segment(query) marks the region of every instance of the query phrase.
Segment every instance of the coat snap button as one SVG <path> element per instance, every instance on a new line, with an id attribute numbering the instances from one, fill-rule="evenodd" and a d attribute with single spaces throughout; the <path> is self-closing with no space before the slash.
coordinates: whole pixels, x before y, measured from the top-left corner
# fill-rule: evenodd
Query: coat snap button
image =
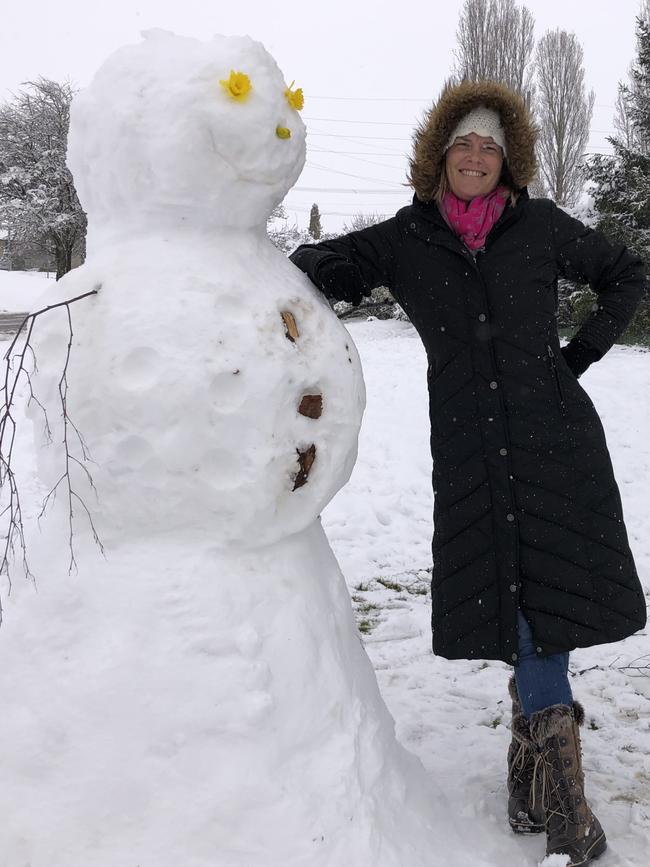
<path id="1" fill-rule="evenodd" d="M 486 314 L 482 313 L 478 316 L 479 321 L 484 322 L 485 322 L 487 318 Z"/>
<path id="2" fill-rule="evenodd" d="M 518 657 L 517 653 L 513 653 L 511 657 L 512 660 L 515 661 L 516 661 Z"/>
<path id="3" fill-rule="evenodd" d="M 506 448 L 502 448 L 498 451 L 501 456 L 505 456 L 509 453 L 508 452 Z"/>
<path id="4" fill-rule="evenodd" d="M 515 520 L 515 517 L 513 513 L 508 513 L 506 516 L 507 521 L 512 522 Z"/>
<path id="5" fill-rule="evenodd" d="M 495 381 L 491 381 L 489 384 L 490 388 L 493 389 L 493 390 L 498 388 L 498 383 Z"/>
<path id="6" fill-rule="evenodd" d="M 537 647 L 536 649 L 537 653 L 542 653 L 542 649 L 541 647 Z"/>
<path id="7" fill-rule="evenodd" d="M 512 584 L 511 586 L 510 584 L 510 591 L 514 593 L 517 591 L 517 586 L 516 584 Z"/>
<path id="8" fill-rule="evenodd" d="M 416 224 L 417 223 L 413 222 L 410 224 L 410 228 L 413 230 L 417 229 L 416 228 Z"/>

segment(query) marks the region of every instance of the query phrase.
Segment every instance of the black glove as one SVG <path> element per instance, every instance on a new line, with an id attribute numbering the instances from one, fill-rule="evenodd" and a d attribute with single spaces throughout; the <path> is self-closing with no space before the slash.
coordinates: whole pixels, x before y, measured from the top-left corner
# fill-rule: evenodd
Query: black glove
<path id="1" fill-rule="evenodd" d="M 578 377 L 587 370 L 590 365 L 601 358 L 601 354 L 588 344 L 580 340 L 574 339 L 565 346 L 561 347 L 561 351 L 568 366 L 575 376 Z"/>
<path id="2" fill-rule="evenodd" d="M 316 277 L 320 287 L 326 296 L 356 305 L 361 302 L 363 295 L 370 295 L 370 289 L 364 279 L 358 266 L 346 259 L 334 257 L 323 262 L 318 266 Z"/>

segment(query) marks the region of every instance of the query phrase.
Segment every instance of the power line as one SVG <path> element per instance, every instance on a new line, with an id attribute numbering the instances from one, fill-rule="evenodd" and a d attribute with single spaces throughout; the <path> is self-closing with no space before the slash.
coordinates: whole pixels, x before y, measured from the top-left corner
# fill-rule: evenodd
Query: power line
<path id="1" fill-rule="evenodd" d="M 321 148 L 311 148 L 309 152 L 324 153 L 330 153 L 340 155 L 359 155 L 385 157 L 394 156 L 404 158 L 405 156 L 404 152 L 375 152 L 371 151 L 361 152 L 352 152 Z"/>
<path id="2" fill-rule="evenodd" d="M 306 96 L 308 100 L 315 99 L 331 101 L 373 102 L 388 102 L 411 103 L 425 103 L 430 105 L 435 102 L 435 97 L 411 98 L 413 97 L 362 97 L 313 95 L 308 93 Z M 594 103 L 595 107 L 613 109 L 616 107 L 612 104 Z"/>
<path id="3" fill-rule="evenodd" d="M 383 126 L 388 125 L 406 126 L 410 128 L 414 128 L 418 122 L 405 122 L 383 121 L 365 120 L 338 118 L 326 118 L 304 117 L 304 121 L 327 122 L 348 124 L 377 125 Z M 615 130 L 607 129 L 599 129 L 591 128 L 591 132 L 608 135 L 615 135 Z"/>
<path id="4" fill-rule="evenodd" d="M 377 125 L 388 125 L 407 126 L 411 128 L 415 126 L 415 123 L 384 121 L 354 120 L 338 118 L 317 118 L 305 117 L 304 120 L 320 122 L 352 123 L 358 124 Z"/>
<path id="5" fill-rule="evenodd" d="M 359 210 L 353 211 L 336 211 L 324 210 L 319 207 L 319 213 L 323 216 L 329 216 L 350 217 L 355 216 L 360 213 Z M 294 211 L 295 213 L 304 214 L 310 213 L 310 208 L 300 209 L 288 206 L 288 210 Z M 392 209 L 394 206 L 391 206 L 391 211 Z"/>
<path id="6" fill-rule="evenodd" d="M 421 102 L 432 103 L 433 101 L 432 97 L 420 98 L 405 98 L 401 97 L 391 98 L 354 97 L 324 96 L 315 96 L 307 93 L 306 98 L 309 99 L 317 99 L 339 101 L 355 101 L 378 102 Z"/>
<path id="7" fill-rule="evenodd" d="M 307 161 L 306 166 L 322 171 L 368 181 L 372 181 L 394 187 L 396 182 L 387 181 L 384 179 L 380 179 L 372 177 L 363 176 L 339 170 L 333 169 L 327 166 L 323 166 L 309 161 Z"/>
<path id="8" fill-rule="evenodd" d="M 385 202 L 381 201 L 367 202 L 348 201 L 340 202 L 334 202 L 324 203 L 325 209 L 340 208 L 352 208 L 357 209 L 366 208 L 375 210 L 379 209 L 393 209 L 400 206 L 400 202 Z M 301 202 L 294 204 L 285 201 L 286 208 L 306 213 L 310 212 L 312 206 L 305 202 Z M 409 202 L 413 198 L 412 197 L 405 197 L 404 201 Z"/>
<path id="9" fill-rule="evenodd" d="M 373 140 L 380 140 L 384 141 L 386 140 L 411 142 L 411 138 L 397 137 L 371 136 L 358 135 L 348 136 L 337 134 L 313 132 L 308 130 L 306 135 L 315 135 L 321 137 L 332 137 L 343 138 L 352 141 L 356 139 Z"/>
<path id="10" fill-rule="evenodd" d="M 372 143 L 372 137 L 367 137 L 365 141 L 361 142 L 356 138 L 340 134 L 336 136 L 340 138 L 344 141 L 348 142 L 357 147 L 362 146 L 384 150 L 387 146 L 383 143 L 376 145 Z M 323 131 L 316 128 L 309 131 L 314 135 L 318 135 L 322 134 L 328 136 L 329 134 L 323 132 Z M 307 145 L 311 147 L 312 138 Z M 397 139 L 400 141 L 406 141 L 403 139 Z M 401 147 L 402 154 L 404 151 Z M 330 143 L 322 143 L 326 145 Z"/>
<path id="11" fill-rule="evenodd" d="M 394 165 L 379 163 L 358 157 L 341 154 L 341 152 L 324 150 L 311 150 L 311 153 L 325 153 L 323 154 L 332 153 L 338 155 L 343 155 L 345 159 L 350 159 L 357 162 L 361 162 L 372 166 L 389 168 L 394 171 L 397 167 Z"/>
<path id="12" fill-rule="evenodd" d="M 407 191 L 408 187 L 404 187 L 404 191 L 395 189 L 396 190 L 363 188 L 339 188 L 329 187 L 325 188 L 311 187 L 302 187 L 293 187 L 290 193 L 295 191 L 302 192 L 339 193 L 344 193 L 383 194 L 399 194 Z"/>

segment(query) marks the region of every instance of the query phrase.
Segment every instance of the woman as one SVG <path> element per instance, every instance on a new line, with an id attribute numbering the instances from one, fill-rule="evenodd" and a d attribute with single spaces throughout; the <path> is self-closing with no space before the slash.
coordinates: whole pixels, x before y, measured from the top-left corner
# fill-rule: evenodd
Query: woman
<path id="1" fill-rule="evenodd" d="M 547 854 L 568 854 L 570 867 L 585 864 L 606 850 L 605 834 L 585 800 L 578 727 L 584 713 L 573 699 L 567 675 L 571 649 L 620 640 L 645 626 L 646 606 L 626 536 L 620 501 L 600 420 L 576 378 L 606 353 L 631 318 L 645 288 L 640 260 L 566 214 L 549 200 L 530 200 L 525 187 L 535 177 L 535 130 L 522 99 L 505 87 L 489 81 L 448 86 L 417 132 L 409 179 L 416 192 L 412 203 L 385 222 L 331 241 L 301 247 L 290 257 L 328 297 L 357 303 L 376 286 L 388 286 L 418 331 L 427 351 L 434 497 L 432 617 L 434 653 L 450 658 L 493 658 L 513 664 L 513 739 L 509 752 L 509 819 L 515 832 L 547 831 Z M 560 350 L 556 322 L 558 277 L 591 283 L 599 304 L 568 345 Z"/>

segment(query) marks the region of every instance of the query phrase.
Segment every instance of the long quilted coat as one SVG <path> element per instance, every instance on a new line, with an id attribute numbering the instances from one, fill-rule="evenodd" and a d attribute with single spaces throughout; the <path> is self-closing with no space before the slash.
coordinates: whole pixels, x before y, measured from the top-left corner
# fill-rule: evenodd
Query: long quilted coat
<path id="1" fill-rule="evenodd" d="M 628 543 L 619 496 L 600 420 L 592 403 L 566 363 L 560 350 L 556 322 L 558 276 L 588 282 L 598 294 L 598 306 L 577 337 L 602 356 L 629 321 L 645 287 L 639 260 L 574 219 L 547 200 L 530 200 L 524 191 L 488 235 L 485 250 L 474 257 L 448 227 L 436 203 L 418 198 L 385 222 L 335 240 L 299 248 L 291 259 L 320 287 L 319 266 L 336 256 L 358 264 L 367 287 L 388 286 L 417 329 L 427 351 L 434 495 L 432 617 L 434 653 L 451 658 L 491 658 L 517 662 L 517 611 L 520 607 L 531 626 L 540 656 L 622 639 L 645 625 L 646 605 Z"/>

